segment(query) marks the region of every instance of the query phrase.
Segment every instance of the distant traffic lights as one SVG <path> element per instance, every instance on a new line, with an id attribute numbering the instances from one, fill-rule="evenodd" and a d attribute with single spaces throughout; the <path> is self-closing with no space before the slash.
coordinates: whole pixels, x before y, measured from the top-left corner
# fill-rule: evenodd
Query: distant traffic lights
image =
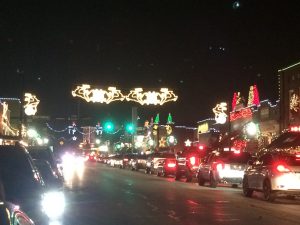
<path id="1" fill-rule="evenodd" d="M 114 125 L 111 121 L 107 121 L 105 122 L 103 128 L 104 126 L 104 131 L 110 133 L 108 132 L 113 132 L 114 130 Z"/>
<path id="2" fill-rule="evenodd" d="M 131 133 L 131 134 L 134 133 L 135 129 L 134 125 L 131 123 L 127 123 L 125 127 L 126 132 Z"/>

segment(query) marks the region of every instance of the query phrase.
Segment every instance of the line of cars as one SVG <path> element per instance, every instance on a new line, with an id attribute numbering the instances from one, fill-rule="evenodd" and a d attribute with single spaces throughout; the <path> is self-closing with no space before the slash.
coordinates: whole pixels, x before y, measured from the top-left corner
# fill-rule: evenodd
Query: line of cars
<path id="1" fill-rule="evenodd" d="M 27 149 L 17 142 L 15 145 L 4 145 L 0 146 L 0 175 L 2 190 L 2 198 L 0 201 L 1 213 L 5 215 L 5 212 L 9 212 L 9 217 L 1 217 L 3 224 L 18 224 L 22 225 L 41 224 L 47 224 L 52 220 L 58 220 L 62 219 L 65 203 L 63 188 L 63 179 L 60 173 L 55 160 L 50 149 L 42 147 L 38 149 L 32 148 Z"/>
<path id="2" fill-rule="evenodd" d="M 234 187 L 242 186 L 243 192 L 246 197 L 251 197 L 254 191 L 262 192 L 265 200 L 270 201 L 274 201 L 277 197 L 284 196 L 291 198 L 300 197 L 300 132 L 289 131 L 281 135 L 263 150 L 254 155 L 247 152 L 239 151 L 232 149 L 232 151 L 209 151 L 208 154 L 198 149 L 190 149 L 176 154 L 168 152 L 159 152 L 147 155 L 136 155 L 130 154 L 107 157 L 105 161 L 108 165 L 121 168 L 128 168 L 132 170 L 138 170 L 142 169 L 148 174 L 155 174 L 158 176 L 167 176 L 171 175 L 177 180 L 185 178 L 186 182 L 190 182 L 195 178 L 200 186 L 202 186 L 208 183 L 210 187 L 214 188 L 220 183 L 228 184 Z"/>

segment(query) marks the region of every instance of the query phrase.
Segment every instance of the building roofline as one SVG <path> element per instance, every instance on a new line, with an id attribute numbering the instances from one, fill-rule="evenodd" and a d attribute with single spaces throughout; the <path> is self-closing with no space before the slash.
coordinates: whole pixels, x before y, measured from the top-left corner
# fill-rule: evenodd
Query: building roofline
<path id="1" fill-rule="evenodd" d="M 296 62 L 298 63 L 293 64 L 282 69 L 279 69 L 278 72 L 281 72 L 296 66 L 299 65 L 300 65 L 300 62 Z"/>

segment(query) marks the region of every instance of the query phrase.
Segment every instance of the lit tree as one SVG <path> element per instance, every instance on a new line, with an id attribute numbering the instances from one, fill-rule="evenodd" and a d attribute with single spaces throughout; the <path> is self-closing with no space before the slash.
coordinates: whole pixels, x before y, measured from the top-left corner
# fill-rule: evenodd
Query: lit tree
<path id="1" fill-rule="evenodd" d="M 253 97 L 253 104 L 257 105 L 261 104 L 260 103 L 259 93 L 256 85 L 254 85 L 253 88 L 253 94 L 254 92 Z"/>

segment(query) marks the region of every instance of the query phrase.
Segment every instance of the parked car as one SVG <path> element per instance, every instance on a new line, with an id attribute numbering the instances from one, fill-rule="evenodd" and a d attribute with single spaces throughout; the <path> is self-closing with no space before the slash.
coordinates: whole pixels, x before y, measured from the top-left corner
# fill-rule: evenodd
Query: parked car
<path id="1" fill-rule="evenodd" d="M 296 196 L 300 196 L 300 149 L 299 151 L 300 143 L 300 132 L 288 132 L 283 134 L 271 143 L 255 161 L 250 161 L 245 173 L 243 181 L 243 192 L 245 196 L 250 197 L 252 196 L 253 191 L 258 191 L 263 192 L 264 199 L 268 201 L 273 201 L 278 197 L 282 195 L 294 198 Z"/>
<path id="2" fill-rule="evenodd" d="M 185 151 L 178 153 L 176 158 L 177 160 L 176 175 L 175 179 L 180 181 L 181 177 L 185 177 L 186 178 L 186 182 L 191 182 L 193 178 L 196 178 L 199 166 L 201 160 L 204 156 L 204 151 L 193 149 L 186 149 Z"/>
<path id="3" fill-rule="evenodd" d="M 175 157 L 173 158 L 168 158 L 164 159 L 161 163 L 159 163 L 156 170 L 157 176 L 162 176 L 166 177 L 170 175 L 176 176 L 177 166 L 176 159 Z"/>
<path id="4" fill-rule="evenodd" d="M 62 168 L 62 162 L 58 159 L 56 159 L 52 151 L 49 147 L 45 146 L 32 146 L 27 148 L 30 154 L 33 159 L 38 159 L 45 160 L 49 162 L 52 168 L 58 177 L 63 180 Z"/>
<path id="5" fill-rule="evenodd" d="M 223 152 L 213 152 L 206 157 L 202 163 L 200 163 L 197 175 L 199 185 L 203 185 L 207 182 L 209 182 L 211 187 L 215 188 L 219 183 L 223 183 L 230 184 L 235 187 L 241 184 L 244 176 L 244 171 L 246 167 L 248 162 L 251 158 L 250 153 L 246 152 L 225 151 Z"/>
<path id="6" fill-rule="evenodd" d="M 157 174 L 157 169 L 159 165 L 163 163 L 163 161 L 167 158 L 171 158 L 176 159 L 175 154 L 170 152 L 158 152 L 149 156 L 147 160 L 146 167 L 146 173 L 153 174 Z"/>
<path id="7" fill-rule="evenodd" d="M 149 156 L 150 155 L 142 154 L 144 155 L 140 154 L 139 155 L 135 155 L 131 160 L 130 162 L 131 168 L 132 170 L 136 170 L 137 171 L 141 169 L 144 169 L 146 172 L 147 163 Z"/>
<path id="8" fill-rule="evenodd" d="M 61 216 L 63 212 L 64 200 L 54 192 L 46 190 L 44 182 L 33 161 L 27 150 L 19 144 L 15 146 L 0 146 L 0 175 L 2 179 L 7 201 L 20 206 L 20 209 L 26 213 L 37 224 L 44 224 L 51 219 L 55 219 Z"/>

